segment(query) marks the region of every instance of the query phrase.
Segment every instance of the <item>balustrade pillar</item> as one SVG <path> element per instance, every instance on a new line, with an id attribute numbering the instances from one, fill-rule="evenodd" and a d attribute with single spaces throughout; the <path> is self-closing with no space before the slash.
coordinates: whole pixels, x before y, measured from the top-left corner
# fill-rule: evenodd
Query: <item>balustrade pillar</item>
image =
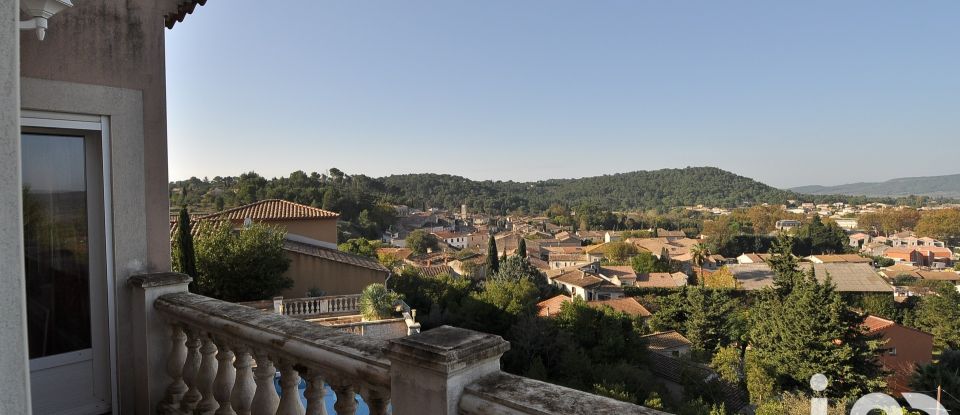
<path id="1" fill-rule="evenodd" d="M 256 360 L 257 366 L 254 371 L 256 387 L 256 391 L 252 402 L 251 413 L 256 415 L 265 414 L 276 414 L 279 404 L 279 398 L 274 383 L 276 369 L 269 356 L 265 353 L 256 353 Z"/>
<path id="2" fill-rule="evenodd" d="M 335 384 L 331 382 L 331 387 L 335 393 L 337 398 L 334 407 L 337 415 L 355 415 L 357 404 L 355 397 L 355 390 L 353 385 L 339 381 Z"/>
<path id="3" fill-rule="evenodd" d="M 215 415 L 237 415 L 231 405 L 231 396 L 234 385 L 236 374 L 236 370 L 234 366 L 235 355 L 228 344 L 222 340 L 216 343 L 218 351 L 216 356 L 218 363 L 218 370 L 214 381 L 213 394 L 219 406 Z"/>
<path id="4" fill-rule="evenodd" d="M 282 394 L 280 400 L 277 415 L 306 415 L 299 397 L 299 387 L 300 377 L 298 372 L 293 366 L 293 362 L 281 361 L 281 374 L 280 383 Z"/>
<path id="5" fill-rule="evenodd" d="M 182 374 L 187 355 L 187 349 L 185 343 L 187 338 L 181 326 L 172 323 L 171 327 L 170 341 L 171 347 L 167 363 L 167 373 L 170 378 L 173 379 L 167 388 L 164 399 L 159 406 L 157 412 L 162 415 L 178 413 L 179 404 L 188 387 L 184 382 Z"/>
<path id="6" fill-rule="evenodd" d="M 307 385 L 304 395 L 307 401 L 306 415 L 327 415 L 324 397 L 326 393 L 325 388 L 325 384 L 321 376 L 316 370 L 310 370 L 305 377 Z"/>
<path id="7" fill-rule="evenodd" d="M 234 366 L 236 374 L 230 401 L 233 410 L 239 415 L 250 415 L 255 391 L 254 375 L 252 370 L 253 362 L 249 349 L 245 347 L 236 347 Z"/>
<path id="8" fill-rule="evenodd" d="M 180 405 L 181 412 L 192 413 L 196 407 L 202 396 L 197 387 L 197 378 L 199 369 L 201 365 L 201 354 L 199 350 L 201 346 L 201 341 L 196 330 L 190 329 L 186 329 L 187 338 L 186 343 L 187 351 L 187 355 L 182 372 L 184 381 L 188 389 L 181 400 Z"/>
<path id="9" fill-rule="evenodd" d="M 201 364 L 199 368 L 196 382 L 198 391 L 202 397 L 196 408 L 198 414 L 211 415 L 217 410 L 219 406 L 213 394 L 213 385 L 217 372 L 218 366 L 218 362 L 216 358 L 217 348 L 209 333 L 203 333 L 201 340 L 202 345 L 200 349 L 201 359 Z"/>
<path id="10" fill-rule="evenodd" d="M 388 392 L 376 389 L 364 389 L 362 395 L 363 398 L 368 407 L 370 415 L 386 415 L 389 402 L 389 394 Z"/>

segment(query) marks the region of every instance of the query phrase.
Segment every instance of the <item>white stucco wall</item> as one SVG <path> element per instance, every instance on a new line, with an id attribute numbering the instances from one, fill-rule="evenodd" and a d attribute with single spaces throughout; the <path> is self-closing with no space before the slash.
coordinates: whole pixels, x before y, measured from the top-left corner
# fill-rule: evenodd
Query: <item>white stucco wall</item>
<path id="1" fill-rule="evenodd" d="M 19 91 L 19 8 L 17 0 L 0 2 L 0 334 L 0 389 L 0 414 L 30 414 L 30 395 L 28 377 L 26 334 L 26 306 L 24 281 L 20 152 Z"/>

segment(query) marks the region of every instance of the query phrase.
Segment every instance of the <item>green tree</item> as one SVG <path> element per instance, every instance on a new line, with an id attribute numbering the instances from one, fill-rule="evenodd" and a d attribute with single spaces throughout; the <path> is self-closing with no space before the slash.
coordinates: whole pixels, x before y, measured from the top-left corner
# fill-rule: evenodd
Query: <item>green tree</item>
<path id="1" fill-rule="evenodd" d="M 497 246 L 495 238 L 493 234 L 491 234 L 488 239 L 487 256 L 486 262 L 487 275 L 495 275 L 499 270 L 499 262 Z"/>
<path id="2" fill-rule="evenodd" d="M 633 269 L 638 275 L 647 274 L 653 272 L 657 272 L 657 258 L 649 252 L 645 251 L 640 251 L 631 261 L 631 265 Z"/>
<path id="3" fill-rule="evenodd" d="M 700 271 L 698 275 L 699 284 L 704 285 L 703 270 L 703 265 L 708 259 L 711 254 L 710 250 L 704 243 L 699 243 L 691 247 L 690 252 L 693 263 L 698 266 Z"/>
<path id="4" fill-rule="evenodd" d="M 364 320 L 371 321 L 381 320 L 389 318 L 396 312 L 396 304 L 401 298 L 400 294 L 387 290 L 384 284 L 378 283 L 373 283 L 364 288 L 361 292 L 358 302 L 359 309 Z"/>
<path id="5" fill-rule="evenodd" d="M 919 235 L 931 237 L 945 241 L 952 244 L 960 243 L 960 209 L 942 209 L 925 212 L 921 215 L 917 225 L 916 230 Z"/>
<path id="6" fill-rule="evenodd" d="M 435 235 L 430 234 L 423 230 L 418 229 L 411 232 L 405 240 L 407 248 L 409 248 L 417 255 L 422 255 L 426 253 L 430 250 L 435 250 L 439 248 L 439 242 Z"/>
<path id="7" fill-rule="evenodd" d="M 915 310 L 912 323 L 922 330 L 933 334 L 935 351 L 940 351 L 946 349 L 960 350 L 960 294 L 949 282 L 941 281 L 936 281 L 932 284 L 928 284 L 934 289 L 934 294 L 923 296 Z"/>
<path id="8" fill-rule="evenodd" d="M 937 361 L 929 364 L 918 366 L 911 380 L 910 385 L 916 391 L 935 391 L 940 386 L 945 393 L 942 402 L 947 410 L 951 413 L 960 412 L 960 400 L 956 399 L 960 396 L 960 351 L 954 350 L 944 350 Z"/>
<path id="9" fill-rule="evenodd" d="M 521 237 L 518 244 L 517 253 L 516 255 L 521 258 L 526 258 L 527 256 L 527 250 L 526 239 Z"/>
<path id="10" fill-rule="evenodd" d="M 883 385 L 882 372 L 876 359 L 880 344 L 876 339 L 867 335 L 862 327 L 863 317 L 851 311 L 840 295 L 834 291 L 834 287 L 829 278 L 825 283 L 820 283 L 810 274 L 803 279 L 795 282 L 788 294 L 784 294 L 772 289 L 766 289 L 760 293 L 751 311 L 749 337 L 751 347 L 761 365 L 769 369 L 784 390 L 804 390 L 811 376 L 817 373 L 825 374 L 832 382 L 829 394 L 833 397 L 860 395 L 878 389 Z"/>
<path id="11" fill-rule="evenodd" d="M 742 363 L 741 356 L 741 350 L 733 346 L 719 348 L 711 360 L 710 366 L 720 377 L 723 380 L 735 385 L 740 385 L 743 379 L 741 372 Z"/>
<path id="12" fill-rule="evenodd" d="M 694 287 L 687 290 L 686 304 L 685 308 L 687 312 L 683 333 L 691 342 L 694 349 L 701 353 L 705 353 L 708 358 L 720 347 L 726 345 L 731 341 L 732 327 L 732 317 L 734 313 L 734 301 L 727 290 L 708 289 L 700 287 Z"/>
<path id="13" fill-rule="evenodd" d="M 195 241 L 197 269 L 196 293 L 231 302 L 252 301 L 269 299 L 283 290 L 292 286 L 292 280 L 283 276 L 289 265 L 289 261 L 283 250 L 284 232 L 274 227 L 256 223 L 237 231 L 233 230 L 229 222 L 225 222 L 218 224 L 205 224 L 213 229 L 201 229 Z"/>
<path id="14" fill-rule="evenodd" d="M 605 247 L 605 252 L 609 260 L 614 263 L 623 263 L 638 253 L 636 246 L 632 244 L 620 241 L 608 243 Z"/>
<path id="15" fill-rule="evenodd" d="M 370 240 L 363 238 L 354 238 L 338 245 L 338 249 L 341 251 L 372 258 L 377 258 L 377 249 L 382 248 L 382 243 L 377 240 Z"/>
<path id="16" fill-rule="evenodd" d="M 173 248 L 174 255 L 173 262 L 173 269 L 178 272 L 188 275 L 195 279 L 197 278 L 196 256 L 189 215 L 186 206 L 180 208 L 178 219 L 178 227 L 176 237 Z"/>

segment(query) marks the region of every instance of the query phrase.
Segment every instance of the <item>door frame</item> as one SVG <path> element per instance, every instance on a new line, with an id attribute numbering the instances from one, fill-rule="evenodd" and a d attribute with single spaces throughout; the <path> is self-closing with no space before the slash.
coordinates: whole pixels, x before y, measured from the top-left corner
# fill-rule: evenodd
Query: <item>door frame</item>
<path id="1" fill-rule="evenodd" d="M 103 216 L 87 220 L 98 225 L 97 232 L 102 232 L 103 242 L 96 247 L 102 255 L 104 276 L 103 293 L 105 302 L 106 326 L 100 333 L 103 346 L 102 355 L 99 359 L 105 360 L 108 380 L 108 399 L 112 411 L 120 410 L 118 397 L 116 295 L 116 280 L 115 275 L 112 186 L 110 120 L 109 116 L 21 109 L 20 120 L 21 133 L 32 133 L 74 134 L 83 136 L 86 156 L 88 190 L 92 185 L 97 187 L 95 198 L 88 196 L 88 206 L 96 209 L 87 209 L 93 213 L 102 212 Z M 97 341 L 97 332 L 91 332 L 92 347 Z M 35 367 L 31 363 L 28 368 L 31 373 Z M 95 327 L 91 323 L 91 331 Z M 94 356 L 95 361 L 99 358 Z"/>

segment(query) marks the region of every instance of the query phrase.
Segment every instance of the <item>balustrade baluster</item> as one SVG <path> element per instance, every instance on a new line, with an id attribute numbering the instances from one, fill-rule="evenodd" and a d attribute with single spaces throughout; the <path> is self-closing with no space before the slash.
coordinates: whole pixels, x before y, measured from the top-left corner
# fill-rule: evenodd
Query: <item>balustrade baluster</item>
<path id="1" fill-rule="evenodd" d="M 171 349 L 168 357 L 167 366 L 167 372 L 172 381 L 167 388 L 165 397 L 157 410 L 159 414 L 174 414 L 178 412 L 179 403 L 188 388 L 183 379 L 183 370 L 187 355 L 187 350 L 185 343 L 187 338 L 182 328 L 176 324 L 171 324 Z"/>
<path id="2" fill-rule="evenodd" d="M 326 393 L 323 379 L 316 370 L 309 370 L 306 375 L 307 386 L 304 395 L 307 401 L 306 415 L 327 415 L 324 397 Z"/>
<path id="3" fill-rule="evenodd" d="M 285 361 L 281 361 L 280 364 L 281 373 L 280 384 L 282 392 L 277 413 L 279 415 L 306 415 L 299 397 L 299 387 L 300 377 L 298 371 L 294 368 L 292 362 Z"/>
<path id="4" fill-rule="evenodd" d="M 279 398 L 275 388 L 274 381 L 276 370 L 274 365 L 269 356 L 264 353 L 256 353 L 256 360 L 257 366 L 254 372 L 256 381 L 256 391 L 252 403 L 251 413 L 255 415 L 275 414 L 278 408 L 279 402 Z"/>
<path id="5" fill-rule="evenodd" d="M 212 414 L 220 407 L 213 394 L 213 384 L 218 368 L 218 362 L 216 358 L 217 348 L 211 336 L 207 333 L 203 333 L 201 341 L 202 345 L 200 349 L 201 359 L 201 363 L 196 380 L 198 390 L 202 397 L 201 401 L 197 404 L 196 411 L 201 414 Z"/>
<path id="6" fill-rule="evenodd" d="M 337 415 L 354 415 L 357 408 L 357 403 L 355 399 L 355 389 L 351 384 L 339 383 L 335 385 L 331 384 L 331 387 L 335 393 L 337 398 L 334 407 Z"/>
<path id="7" fill-rule="evenodd" d="M 218 351 L 216 356 L 218 363 L 218 370 L 214 381 L 213 394 L 219 406 L 215 415 L 234 415 L 236 414 L 231 405 L 231 396 L 234 385 L 236 374 L 234 363 L 235 354 L 224 341 L 218 341 L 216 344 Z"/>
<path id="8" fill-rule="evenodd" d="M 201 363 L 201 358 L 200 351 L 201 341 L 196 330 L 189 328 L 186 331 L 187 339 L 185 343 L 187 350 L 187 354 L 183 368 L 183 380 L 188 389 L 180 401 L 180 408 L 181 412 L 192 413 L 196 407 L 202 396 L 198 389 L 196 380 Z"/>
<path id="9" fill-rule="evenodd" d="M 252 368 L 253 362 L 249 349 L 245 347 L 238 347 L 236 350 L 236 358 L 234 362 L 234 366 L 236 370 L 236 376 L 231 396 L 231 402 L 233 410 L 239 415 L 250 415 L 252 402 L 256 386 L 255 386 Z"/>
<path id="10" fill-rule="evenodd" d="M 368 407 L 370 415 L 386 415 L 389 402 L 389 393 L 381 390 L 364 388 L 362 391 L 362 396 Z"/>

